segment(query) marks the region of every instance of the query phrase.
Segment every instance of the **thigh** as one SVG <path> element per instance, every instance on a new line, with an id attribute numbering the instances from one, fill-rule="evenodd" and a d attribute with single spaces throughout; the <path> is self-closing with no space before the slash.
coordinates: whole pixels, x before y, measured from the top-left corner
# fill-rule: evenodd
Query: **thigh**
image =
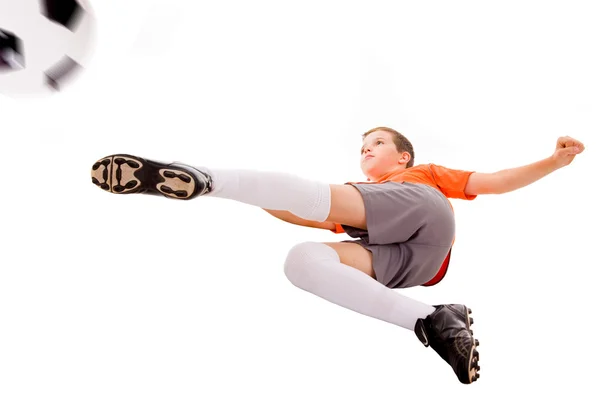
<path id="1" fill-rule="evenodd" d="M 361 194 L 356 188 L 351 185 L 334 185 L 330 185 L 331 193 L 331 202 L 330 213 L 326 221 L 328 221 L 361 229 L 367 229 L 366 218 L 365 203 Z"/>
<path id="2" fill-rule="evenodd" d="M 331 242 L 333 243 L 326 242 L 325 245 L 327 245 L 335 250 L 340 258 L 340 262 L 344 264 L 359 270 L 374 278 L 375 278 L 375 275 L 373 267 L 373 260 L 372 253 L 361 245 L 349 242 Z"/>

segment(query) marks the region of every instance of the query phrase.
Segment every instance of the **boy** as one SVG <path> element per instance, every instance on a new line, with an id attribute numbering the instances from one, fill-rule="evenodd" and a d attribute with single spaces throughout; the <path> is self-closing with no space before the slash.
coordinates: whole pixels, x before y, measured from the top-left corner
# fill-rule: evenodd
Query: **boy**
<path id="1" fill-rule="evenodd" d="M 215 170 L 178 163 L 167 164 L 129 155 L 112 155 L 99 160 L 92 166 L 92 182 L 105 190 L 114 193 L 146 193 L 187 200 L 200 196 L 211 196 L 231 199 L 260 207 L 276 217 L 294 224 L 330 230 L 337 233 L 345 232 L 354 239 L 340 242 L 324 243 L 307 242 L 296 245 L 289 252 L 284 264 L 285 274 L 294 285 L 329 301 L 362 314 L 413 330 L 424 346 L 431 346 L 453 369 L 460 382 L 470 384 L 479 378 L 477 340 L 472 336 L 470 311 L 465 305 L 451 304 L 432 306 L 404 296 L 391 289 L 434 285 L 442 279 L 447 269 L 455 233 L 454 213 L 449 198 L 472 200 L 480 194 L 501 194 L 521 188 L 572 162 L 575 156 L 585 150 L 582 143 L 569 137 L 559 137 L 554 155 L 535 163 L 492 173 L 456 170 L 432 164 L 414 166 L 414 150 L 407 138 L 391 128 L 377 127 L 363 134 L 363 145 L 361 149 L 361 168 L 367 178 L 367 182 L 350 182 L 340 185 L 322 183 L 283 173 L 246 170 Z"/>

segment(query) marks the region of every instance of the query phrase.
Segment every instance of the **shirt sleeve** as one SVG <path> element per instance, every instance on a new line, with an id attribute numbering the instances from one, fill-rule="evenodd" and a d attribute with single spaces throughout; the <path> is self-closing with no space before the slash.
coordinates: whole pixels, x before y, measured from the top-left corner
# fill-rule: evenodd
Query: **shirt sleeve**
<path id="1" fill-rule="evenodd" d="M 332 232 L 337 234 L 344 233 L 345 233 L 345 231 L 341 225 L 336 223 L 334 229 L 331 229 Z"/>
<path id="2" fill-rule="evenodd" d="M 442 192 L 446 197 L 467 200 L 474 200 L 478 195 L 469 195 L 465 194 L 465 188 L 471 174 L 476 171 L 468 171 L 448 168 L 433 164 L 429 164 L 430 170 L 436 183 Z"/>

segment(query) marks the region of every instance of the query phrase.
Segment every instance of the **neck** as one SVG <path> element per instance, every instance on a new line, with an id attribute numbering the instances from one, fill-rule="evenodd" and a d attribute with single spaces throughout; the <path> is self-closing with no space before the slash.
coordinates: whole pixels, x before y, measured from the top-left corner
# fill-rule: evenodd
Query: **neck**
<path id="1" fill-rule="evenodd" d="M 388 179 L 393 175 L 397 173 L 406 169 L 407 169 L 405 165 L 403 164 L 390 169 L 384 173 L 377 177 L 375 177 L 369 178 L 369 181 L 380 182 Z"/>

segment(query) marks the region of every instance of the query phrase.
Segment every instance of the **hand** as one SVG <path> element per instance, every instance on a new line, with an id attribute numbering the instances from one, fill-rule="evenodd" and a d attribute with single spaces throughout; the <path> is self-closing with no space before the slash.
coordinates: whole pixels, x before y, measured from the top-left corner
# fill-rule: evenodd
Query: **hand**
<path id="1" fill-rule="evenodd" d="M 568 136 L 563 136 L 565 137 L 560 137 L 557 141 L 556 149 L 552 157 L 552 158 L 556 163 L 559 168 L 569 165 L 573 160 L 577 154 L 583 153 L 585 147 L 581 142 Z"/>

